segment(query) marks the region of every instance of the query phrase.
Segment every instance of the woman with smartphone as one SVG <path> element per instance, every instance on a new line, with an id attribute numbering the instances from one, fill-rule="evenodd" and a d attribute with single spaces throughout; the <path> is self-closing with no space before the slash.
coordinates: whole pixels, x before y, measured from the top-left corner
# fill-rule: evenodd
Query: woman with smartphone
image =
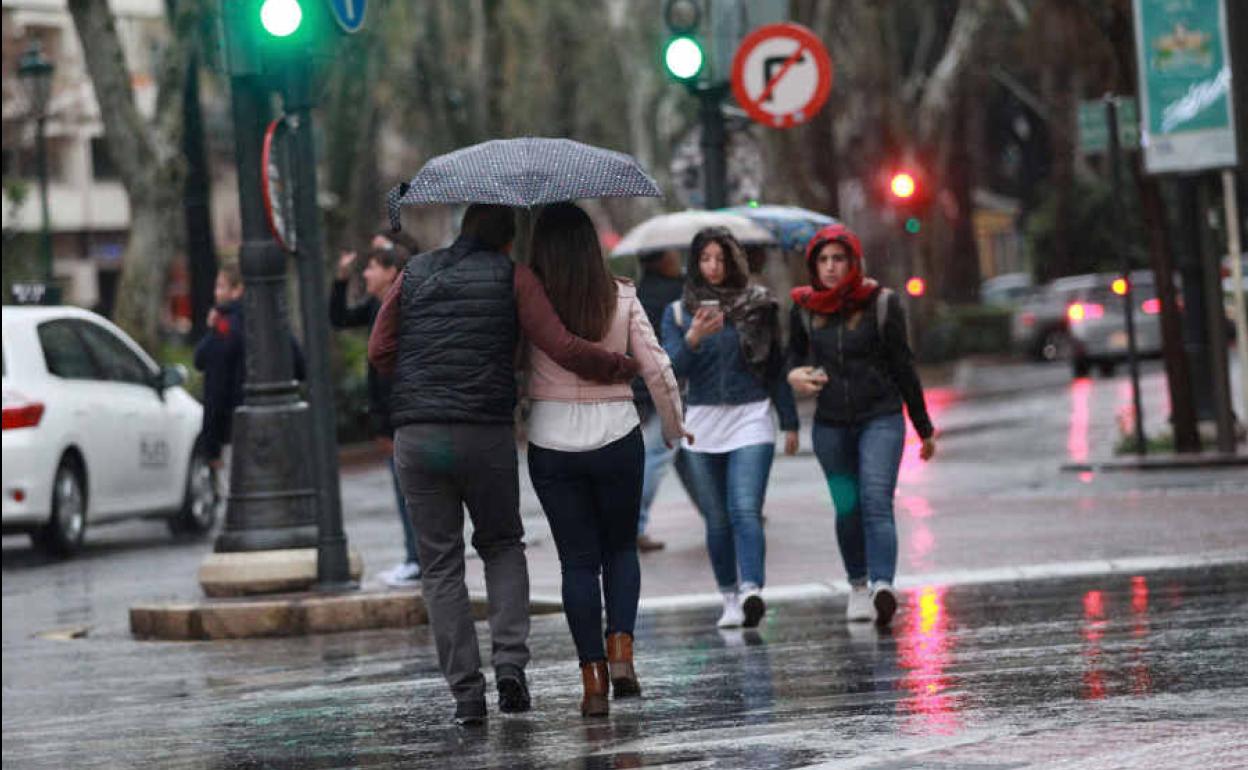
<path id="1" fill-rule="evenodd" d="M 697 436 L 697 444 L 685 443 L 690 492 L 705 522 L 707 550 L 717 585 L 723 596 L 723 610 L 718 627 L 756 627 L 767 610 L 761 594 L 765 578 L 765 543 L 761 514 L 775 447 L 774 407 L 785 435 L 785 453 L 792 455 L 798 450 L 798 418 L 792 391 L 784 377 L 784 355 L 780 338 L 779 305 L 764 287 L 750 284 L 746 257 L 738 241 L 725 228 L 706 228 L 692 240 L 683 296 L 664 311 L 661 338 L 678 377 L 688 379 L 686 430 Z"/>
<path id="2" fill-rule="evenodd" d="M 935 453 L 933 430 L 907 338 L 907 321 L 897 295 L 864 275 L 861 245 L 856 235 L 842 224 L 833 224 L 820 229 L 807 245 L 806 262 L 811 284 L 793 289 L 790 328 L 788 381 L 799 395 L 818 395 L 812 436 L 815 453 L 827 480 L 836 514 L 836 536 L 851 588 L 846 619 L 889 625 L 899 604 L 893 586 L 898 551 L 893 501 L 905 436 L 902 402 L 921 441 L 920 457 L 926 462 Z"/>

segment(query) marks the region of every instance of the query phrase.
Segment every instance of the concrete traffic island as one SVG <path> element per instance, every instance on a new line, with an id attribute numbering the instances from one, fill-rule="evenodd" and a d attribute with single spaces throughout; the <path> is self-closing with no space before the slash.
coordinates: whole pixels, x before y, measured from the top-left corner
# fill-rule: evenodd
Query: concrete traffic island
<path id="1" fill-rule="evenodd" d="M 423 596 L 418 589 L 376 589 L 340 593 L 302 592 L 262 596 L 206 598 L 198 601 L 142 604 L 130 607 L 130 629 L 135 638 L 145 640 L 194 641 L 296 636 L 376 629 L 413 627 L 429 623 Z M 532 615 L 560 613 L 563 607 L 558 600 L 534 597 L 530 601 Z M 484 620 L 489 612 L 485 596 L 471 595 L 470 599 L 475 620 Z"/>

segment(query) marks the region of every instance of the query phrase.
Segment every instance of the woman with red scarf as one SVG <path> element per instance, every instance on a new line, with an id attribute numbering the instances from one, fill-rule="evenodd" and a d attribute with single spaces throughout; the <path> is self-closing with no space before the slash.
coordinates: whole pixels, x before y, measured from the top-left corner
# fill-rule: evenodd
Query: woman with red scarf
<path id="1" fill-rule="evenodd" d="M 893 501 L 905 435 L 902 402 L 922 442 L 921 459 L 930 460 L 935 450 L 933 431 L 907 339 L 905 314 L 896 294 L 864 275 L 860 241 L 852 231 L 838 223 L 821 228 L 809 242 L 805 256 L 811 284 L 793 289 L 789 352 L 789 382 L 798 395 L 818 395 L 812 436 L 815 454 L 826 476 L 836 513 L 836 536 L 851 587 L 846 619 L 889 625 L 898 607 L 893 586 L 897 553 Z"/>

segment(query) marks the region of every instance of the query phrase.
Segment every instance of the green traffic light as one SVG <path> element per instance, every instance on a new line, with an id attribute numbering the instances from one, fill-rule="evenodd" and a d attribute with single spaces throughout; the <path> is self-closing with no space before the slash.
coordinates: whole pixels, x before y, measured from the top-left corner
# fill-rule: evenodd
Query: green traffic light
<path id="1" fill-rule="evenodd" d="M 275 37 L 282 38 L 290 36 L 298 30 L 303 18 L 303 13 L 299 0 L 264 0 L 260 10 L 260 17 L 261 23 L 266 32 Z"/>
<path id="2" fill-rule="evenodd" d="M 686 36 L 678 36 L 668 42 L 664 51 L 664 64 L 668 72 L 674 77 L 680 80 L 690 80 L 697 76 L 703 68 L 704 56 L 701 46 L 693 38 Z"/>
<path id="3" fill-rule="evenodd" d="M 919 234 L 921 230 L 921 221 L 916 217 L 908 217 L 904 226 L 906 231 L 911 234 Z"/>

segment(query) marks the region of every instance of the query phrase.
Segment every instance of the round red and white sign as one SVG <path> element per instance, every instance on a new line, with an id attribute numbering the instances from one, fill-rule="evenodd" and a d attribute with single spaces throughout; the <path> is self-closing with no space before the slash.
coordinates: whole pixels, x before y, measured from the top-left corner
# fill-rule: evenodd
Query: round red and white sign
<path id="1" fill-rule="evenodd" d="M 807 122 L 822 108 L 831 90 L 833 75 L 832 62 L 822 42 L 810 29 L 792 22 L 762 26 L 755 30 L 743 40 L 734 57 L 732 75 L 732 89 L 737 102 L 755 121 L 771 127 L 785 128 Z"/>

